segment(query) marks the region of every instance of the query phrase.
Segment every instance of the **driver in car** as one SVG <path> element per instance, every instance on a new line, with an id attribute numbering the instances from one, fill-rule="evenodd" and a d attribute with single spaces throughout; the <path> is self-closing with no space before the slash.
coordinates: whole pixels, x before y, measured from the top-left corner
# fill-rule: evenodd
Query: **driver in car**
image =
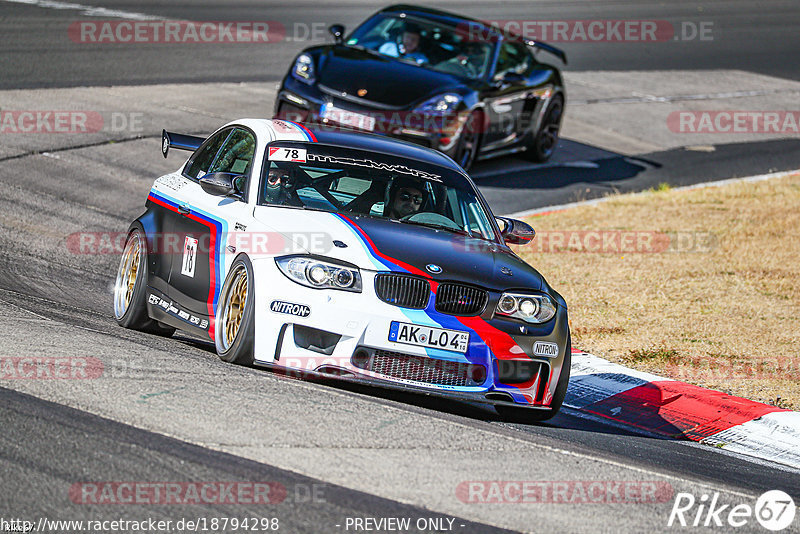
<path id="1" fill-rule="evenodd" d="M 417 25 L 410 23 L 406 23 L 403 30 L 402 37 L 402 41 L 399 45 L 396 41 L 389 41 L 380 46 L 379 53 L 393 57 L 399 57 L 413 60 L 417 63 L 428 63 L 428 58 L 420 51 L 421 35 L 421 29 Z"/>
<path id="2" fill-rule="evenodd" d="M 296 196 L 294 190 L 296 183 L 289 170 L 274 167 L 269 170 L 265 187 L 264 198 L 267 203 L 271 204 L 297 206 L 303 205 Z"/>
<path id="3" fill-rule="evenodd" d="M 385 214 L 388 217 L 395 219 L 401 219 L 419 212 L 426 198 L 426 191 L 424 185 L 419 181 L 412 178 L 400 177 L 394 179 L 390 188 L 389 193 L 390 202 L 387 205 L 388 209 Z"/>

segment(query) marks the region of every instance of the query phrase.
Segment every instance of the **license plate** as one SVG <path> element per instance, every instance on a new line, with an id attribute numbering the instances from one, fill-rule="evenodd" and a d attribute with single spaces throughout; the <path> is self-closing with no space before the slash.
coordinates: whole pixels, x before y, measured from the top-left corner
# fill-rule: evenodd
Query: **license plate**
<path id="1" fill-rule="evenodd" d="M 469 339 L 469 333 L 467 332 L 404 323 L 393 321 L 391 325 L 388 339 L 395 342 L 424 347 L 429 348 L 437 348 L 445 350 L 463 353 L 467 350 Z"/>
<path id="2" fill-rule="evenodd" d="M 322 107 L 320 111 L 320 116 L 324 119 L 342 125 L 369 131 L 374 131 L 375 127 L 375 118 L 370 116 L 338 108 L 326 102 Z"/>

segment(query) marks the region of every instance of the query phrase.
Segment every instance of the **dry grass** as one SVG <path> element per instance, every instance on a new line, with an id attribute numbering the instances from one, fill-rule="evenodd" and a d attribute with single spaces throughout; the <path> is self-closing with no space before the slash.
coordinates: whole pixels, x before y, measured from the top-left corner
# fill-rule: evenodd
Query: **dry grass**
<path id="1" fill-rule="evenodd" d="M 569 307 L 574 346 L 628 366 L 783 407 L 800 410 L 800 173 L 786 178 L 685 191 L 671 191 L 664 186 L 643 195 L 622 195 L 595 206 L 587 206 L 528 219 L 540 234 L 532 244 L 517 251 L 546 277 L 549 283 L 566 298 Z M 592 253 L 573 249 L 597 242 L 586 240 L 586 234 L 563 234 L 563 251 L 553 252 L 542 244 L 557 242 L 555 233 L 575 230 L 638 231 L 656 252 Z M 700 250 L 690 250 L 690 239 L 700 238 Z M 679 251 L 662 251 L 668 240 Z M 649 231 L 668 233 L 653 236 Z"/>

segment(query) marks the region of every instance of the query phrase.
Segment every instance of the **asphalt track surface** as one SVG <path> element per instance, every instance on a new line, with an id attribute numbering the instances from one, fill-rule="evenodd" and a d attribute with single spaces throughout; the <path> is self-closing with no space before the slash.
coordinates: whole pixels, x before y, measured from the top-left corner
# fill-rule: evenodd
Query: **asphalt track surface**
<path id="1" fill-rule="evenodd" d="M 166 519 L 237 516 L 279 517 L 282 532 L 342 532 L 347 517 L 452 518 L 457 532 L 532 531 L 633 532 L 665 530 L 673 501 L 638 504 L 469 504 L 456 499 L 457 484 L 468 480 L 611 481 L 659 481 L 697 496 L 720 491 L 723 503 L 751 503 L 763 491 L 781 488 L 800 502 L 800 472 L 691 444 L 639 434 L 567 410 L 545 425 L 501 423 L 488 407 L 358 387 L 289 380 L 267 372 L 220 363 L 209 344 L 180 335 L 167 339 L 121 330 L 110 316 L 110 286 L 118 259 L 114 254 L 76 254 L 65 245 L 68 234 L 94 229 L 123 231 L 138 214 L 154 177 L 177 163 L 162 161 L 152 138 L 118 143 L 100 142 L 76 149 L 68 144 L 44 155 L 24 150 L 2 159 L 0 170 L 0 356 L 93 357 L 103 362 L 103 376 L 95 380 L 4 380 L 0 385 L 0 470 L 3 474 L 0 507 L 3 519 Z M 300 45 L 292 42 L 276 44 L 269 52 L 240 45 L 210 49 L 205 46 L 132 48 L 63 45 L 64 27 L 83 16 L 79 12 L 0 2 L 0 31 L 4 31 L 0 84 L 5 89 L 162 83 L 277 80 Z M 794 2 L 774 2 L 754 15 L 752 3 L 536 2 L 489 7 L 475 3 L 440 4 L 480 17 L 561 19 L 618 18 L 715 21 L 727 37 L 711 44 L 679 43 L 675 46 L 572 45 L 570 70 L 597 69 L 596 56 L 604 57 L 603 70 L 736 69 L 797 81 L 799 68 L 793 60 L 799 12 Z M 800 167 L 796 139 L 718 145 L 713 153 L 675 149 L 595 159 L 599 167 L 572 189 L 559 187 L 564 169 L 538 168 L 535 182 L 477 177 L 498 212 L 573 201 L 577 188 L 637 190 L 665 181 L 674 185 Z M 73 484 L 94 481 L 272 481 L 287 487 L 287 499 L 275 505 L 97 505 L 73 503 L 68 494 Z M 267 3 L 206 4 L 105 2 L 105 7 L 171 18 L 202 20 L 278 20 L 287 25 L 307 21 L 355 23 L 378 4 L 271 6 Z M 536 200 L 517 207 L 505 202 L 523 188 L 537 190 Z M 754 521 L 737 531 L 763 531 Z M 322 498 L 304 498 L 316 486 Z"/>
<path id="2" fill-rule="evenodd" d="M 450 1 L 426 3 L 482 19 L 503 20 L 665 20 L 677 28 L 677 41 L 629 44 L 619 43 L 565 43 L 561 46 L 568 52 L 570 70 L 618 70 L 737 69 L 800 81 L 800 74 L 795 61 L 800 14 L 794 0 L 776 0 L 755 4 L 745 0 L 660 2 L 656 1 L 501 1 L 500 2 Z M 5 53 L 1 65 L 0 88 L 81 86 L 183 82 L 279 80 L 300 47 L 294 39 L 268 44 L 180 45 L 164 43 L 143 47 L 120 43 L 110 46 L 63 41 L 69 23 L 82 20 L 107 20 L 111 17 L 88 17 L 81 10 L 51 9 L 43 13 L 41 8 L 32 5 L 2 3 L 0 9 Z M 73 4 L 101 6 L 165 19 L 207 21 L 275 21 L 283 25 L 291 39 L 315 38 L 313 42 L 327 41 L 327 33 L 318 31 L 337 21 L 352 29 L 370 13 L 390 3 L 382 2 L 282 2 L 250 0 L 222 3 L 181 1 L 176 2 L 111 0 L 103 2 L 80 1 Z M 692 33 L 688 29 L 704 23 L 711 23 L 713 40 L 687 39 Z"/>

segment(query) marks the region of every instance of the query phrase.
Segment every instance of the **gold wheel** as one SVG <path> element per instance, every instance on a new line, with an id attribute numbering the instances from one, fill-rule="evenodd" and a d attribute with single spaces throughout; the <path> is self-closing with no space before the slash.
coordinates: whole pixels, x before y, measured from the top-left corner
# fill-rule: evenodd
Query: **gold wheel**
<path id="1" fill-rule="evenodd" d="M 241 326 L 247 302 L 248 290 L 248 274 L 245 265 L 239 265 L 233 274 L 225 296 L 222 313 L 222 323 L 221 327 L 222 337 L 221 341 L 224 350 L 228 350 L 232 346 L 236 339 Z"/>
<path id="2" fill-rule="evenodd" d="M 134 231 L 131 235 L 127 242 L 122 255 L 114 289 L 114 309 L 116 318 L 121 319 L 125 314 L 130 306 L 135 288 L 136 283 L 140 270 L 141 254 L 140 235 L 138 231 Z"/>

